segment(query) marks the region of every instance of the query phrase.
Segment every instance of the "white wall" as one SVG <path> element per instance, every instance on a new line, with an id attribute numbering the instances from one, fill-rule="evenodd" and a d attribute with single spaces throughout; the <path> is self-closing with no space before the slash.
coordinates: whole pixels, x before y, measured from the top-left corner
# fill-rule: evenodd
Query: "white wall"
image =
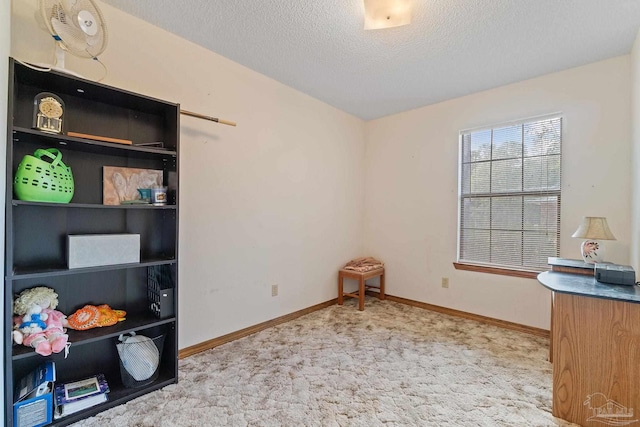
<path id="1" fill-rule="evenodd" d="M 7 134 L 4 129 L 7 129 L 7 103 L 8 73 L 8 58 L 10 51 L 11 21 L 11 3 L 6 1 L 0 1 L 0 160 L 0 188 L 5 188 L 6 181 L 5 174 L 6 171 L 4 157 L 5 159 Z M 3 364 L 0 370 L 0 400 L 3 404 L 0 407 L 0 419 L 4 419 L 5 414 L 4 410 L 4 354 L 3 357 Z M 0 206 L 4 206 L 5 200 L 5 192 L 0 190 Z M 4 224 L 4 209 L 0 209 L 0 224 Z M 0 318 L 4 319 L 4 304 L 0 304 Z M 4 245 L 0 245 L 0 258 L 4 260 Z M 4 242 L 4 227 L 0 227 L 0 238 Z M 7 292 L 5 291 L 3 285 L 3 292 Z"/>
<path id="2" fill-rule="evenodd" d="M 631 60 L 632 86 L 631 92 L 632 102 L 631 115 L 632 137 L 632 212 L 631 216 L 632 220 L 632 235 L 630 255 L 631 264 L 637 272 L 640 271 L 640 30 L 637 36 L 630 56 Z"/>
<path id="3" fill-rule="evenodd" d="M 336 297 L 338 268 L 346 261 L 361 254 L 362 236 L 364 157 L 364 122 L 358 119 L 109 6 L 100 4 L 109 25 L 110 39 L 107 51 L 100 57 L 110 70 L 105 83 L 182 104 L 183 109 L 238 122 L 235 128 L 184 116 L 181 120 L 180 271 L 180 313 L 179 346 L 184 348 Z M 50 60 L 53 51 L 50 37 L 35 25 L 36 1 L 14 0 L 12 54 L 27 61 L 42 62 Z M 101 76 L 100 66 L 92 61 L 83 61 L 67 56 L 67 67 L 92 79 Z M 271 297 L 271 284 L 279 284 L 279 297 Z"/>
<path id="4" fill-rule="evenodd" d="M 460 130 L 495 124 L 560 111 L 564 118 L 562 197 L 561 257 L 579 258 L 579 241 L 570 237 L 583 215 L 606 216 L 617 241 L 607 243 L 607 258 L 614 263 L 629 263 L 630 235 L 631 171 L 630 94 L 631 80 L 629 55 L 609 60 L 502 87 L 368 122 L 366 126 L 365 235 L 364 250 L 386 262 L 388 292 L 394 295 L 541 328 L 549 328 L 551 294 L 534 280 L 455 270 L 452 264 L 456 260 L 457 230 L 457 187 L 458 135 Z M 450 277 L 450 289 L 441 288 L 441 277 Z"/>
<path id="5" fill-rule="evenodd" d="M 388 290 L 390 294 L 542 328 L 549 328 L 549 293 L 533 280 L 454 270 L 457 229 L 457 158 L 459 130 L 555 112 L 564 114 L 563 188 L 561 256 L 577 258 L 579 241 L 570 237 L 582 215 L 605 215 L 618 241 L 607 243 L 609 261 L 630 263 L 631 203 L 631 56 L 625 56 L 507 86 L 369 122 L 362 121 L 106 5 L 101 5 L 110 27 L 110 46 L 101 57 L 110 70 L 105 83 L 180 103 L 182 108 L 239 122 L 236 129 L 183 116 L 181 132 L 180 347 L 183 348 L 335 297 L 336 270 L 347 260 L 363 254 L 381 258 L 388 267 Z M 33 62 L 48 62 L 53 54 L 51 38 L 36 26 L 36 0 L 13 1 L 12 55 Z M 102 72 L 95 62 L 68 58 L 66 66 L 93 79 Z M 280 297 L 270 297 L 271 284 L 280 285 Z M 440 277 L 450 277 L 450 289 L 440 288 Z"/>

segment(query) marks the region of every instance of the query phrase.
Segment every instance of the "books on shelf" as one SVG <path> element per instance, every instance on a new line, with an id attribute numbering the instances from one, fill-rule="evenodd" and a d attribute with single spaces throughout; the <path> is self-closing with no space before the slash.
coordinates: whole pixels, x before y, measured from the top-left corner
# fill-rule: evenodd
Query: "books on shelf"
<path id="1" fill-rule="evenodd" d="M 548 257 L 548 263 L 551 267 L 551 271 L 566 273 L 578 274 L 594 276 L 594 264 L 590 264 L 586 263 L 581 260 L 568 259 L 564 258 L 554 257 Z"/>
<path id="2" fill-rule="evenodd" d="M 107 394 L 110 390 L 107 382 L 103 374 L 97 374 L 97 375 L 77 381 L 66 383 L 56 383 L 54 390 L 55 400 L 55 409 L 54 418 L 60 418 L 80 411 L 95 406 L 108 400 Z"/>

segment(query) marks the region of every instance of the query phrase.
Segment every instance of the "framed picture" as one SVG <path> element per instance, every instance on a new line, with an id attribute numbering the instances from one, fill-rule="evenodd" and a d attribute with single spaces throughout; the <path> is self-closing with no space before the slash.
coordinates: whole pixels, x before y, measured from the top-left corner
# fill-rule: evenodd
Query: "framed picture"
<path id="1" fill-rule="evenodd" d="M 141 199 L 138 189 L 145 188 L 153 188 L 162 187 L 163 183 L 163 170 L 144 169 L 120 167 L 103 166 L 103 205 L 118 205 L 125 201 Z"/>

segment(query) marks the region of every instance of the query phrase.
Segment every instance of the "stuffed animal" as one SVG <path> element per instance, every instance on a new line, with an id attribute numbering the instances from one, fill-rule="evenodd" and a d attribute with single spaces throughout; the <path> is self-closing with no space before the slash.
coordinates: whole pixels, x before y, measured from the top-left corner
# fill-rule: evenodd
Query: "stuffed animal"
<path id="1" fill-rule="evenodd" d="M 54 309 L 58 306 L 58 295 L 53 289 L 45 287 L 36 287 L 22 291 L 14 301 L 13 307 L 14 315 L 14 329 L 12 333 L 14 341 L 18 344 L 33 347 L 38 354 L 48 356 L 53 353 L 58 353 L 65 349 L 68 343 L 68 336 L 65 332 L 66 322 L 66 315 Z"/>

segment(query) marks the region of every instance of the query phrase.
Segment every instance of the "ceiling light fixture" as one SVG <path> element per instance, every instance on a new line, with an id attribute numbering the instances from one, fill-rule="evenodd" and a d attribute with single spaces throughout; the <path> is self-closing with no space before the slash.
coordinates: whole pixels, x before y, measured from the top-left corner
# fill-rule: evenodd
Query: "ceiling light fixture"
<path id="1" fill-rule="evenodd" d="M 389 28 L 406 25 L 411 22 L 411 15 L 412 7 L 411 0 L 364 0 L 365 17 L 364 28 L 366 30 Z"/>

